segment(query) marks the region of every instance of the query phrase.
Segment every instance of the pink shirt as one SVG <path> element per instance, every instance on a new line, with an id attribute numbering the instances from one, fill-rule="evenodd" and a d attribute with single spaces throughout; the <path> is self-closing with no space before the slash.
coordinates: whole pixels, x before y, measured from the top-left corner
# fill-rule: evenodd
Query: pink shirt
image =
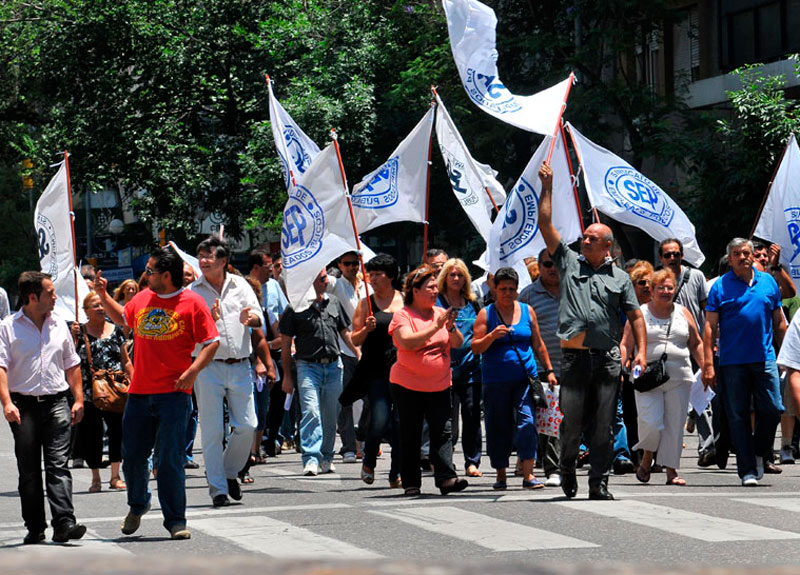
<path id="1" fill-rule="evenodd" d="M 20 310 L 12 316 L 5 318 L 0 325 L 0 366 L 7 370 L 8 388 L 10 392 L 36 396 L 53 395 L 69 389 L 65 377 L 65 371 L 80 364 L 80 358 L 75 350 L 72 336 L 66 322 L 50 313 L 45 319 L 41 330 Z"/>
<path id="2" fill-rule="evenodd" d="M 449 334 L 445 326 L 438 330 L 418 348 L 414 350 L 407 350 L 400 347 L 394 335 L 395 330 L 402 326 L 407 326 L 415 333 L 429 328 L 441 314 L 447 313 L 443 308 L 433 307 L 434 313 L 431 319 L 425 319 L 408 306 L 393 314 L 388 330 L 397 349 L 397 359 L 390 371 L 390 381 L 411 390 L 425 392 L 435 392 L 445 390 L 451 386 L 450 354 Z"/>

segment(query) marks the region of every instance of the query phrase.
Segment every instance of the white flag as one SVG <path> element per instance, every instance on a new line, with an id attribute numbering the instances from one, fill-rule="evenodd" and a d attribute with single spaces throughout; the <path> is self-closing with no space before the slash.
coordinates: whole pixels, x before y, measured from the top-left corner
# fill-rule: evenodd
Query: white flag
<path id="1" fill-rule="evenodd" d="M 85 322 L 86 318 L 82 308 L 83 299 L 89 292 L 87 284 L 77 271 L 75 265 L 66 164 L 61 162 L 59 170 L 49 183 L 37 203 L 34 215 L 34 224 L 36 231 L 41 270 L 51 276 L 58 298 L 56 306 L 59 316 L 68 321 L 75 321 L 75 279 L 77 275 L 79 320 Z"/>
<path id="2" fill-rule="evenodd" d="M 753 236 L 781 245 L 781 263 L 787 267 L 796 287 L 800 290 L 800 149 L 794 135 L 791 135 L 781 162 L 776 173 Z"/>
<path id="3" fill-rule="evenodd" d="M 661 188 L 613 153 L 595 144 L 583 136 L 572 126 L 568 124 L 584 174 L 588 197 L 592 206 L 617 221 L 641 229 L 657 241 L 672 238 L 678 238 L 683 245 L 685 260 L 696 266 L 701 265 L 705 258 L 696 241 L 694 226 L 684 213 Z"/>
<path id="4" fill-rule="evenodd" d="M 320 153 L 319 147 L 303 132 L 274 96 L 272 89 L 272 82 L 268 81 L 270 120 L 274 139 L 284 177 L 287 190 L 291 189 L 292 182 L 291 177 L 295 178 L 295 183 L 300 184 L 313 159 Z"/>
<path id="5" fill-rule="evenodd" d="M 439 146 L 455 196 L 471 221 L 484 240 L 488 242 L 492 223 L 491 214 L 493 207 L 486 189 L 502 190 L 502 186 L 496 180 L 490 166 L 480 165 L 473 159 L 440 98 L 436 95 L 437 106 L 436 119 L 436 133 Z M 501 199 L 505 201 L 505 194 L 501 191 L 503 195 Z"/>
<path id="6" fill-rule="evenodd" d="M 301 311 L 309 307 L 309 298 L 313 299 L 312 285 L 319 272 L 330 262 L 348 251 L 356 251 L 355 239 L 352 230 L 344 187 L 334 145 L 330 144 L 316 157 L 307 170 L 302 184 L 292 188 L 284 210 L 281 237 L 281 251 L 288 298 L 295 311 Z"/>
<path id="7" fill-rule="evenodd" d="M 181 258 L 184 262 L 189 264 L 193 268 L 196 278 L 200 278 L 201 275 L 203 275 L 200 267 L 198 258 L 194 257 L 180 249 L 178 245 L 173 241 L 168 241 L 169 245 Z"/>
<path id="8" fill-rule="evenodd" d="M 547 158 L 552 137 L 548 136 L 542 142 L 535 152 L 519 179 L 510 192 L 503 207 L 492 225 L 488 247 L 489 269 L 493 274 L 501 267 L 515 267 L 527 257 L 536 257 L 545 246 L 539 227 L 539 201 L 541 193 L 541 183 L 537 173 Z M 565 154 L 563 141 L 559 133 L 550 164 L 553 171 L 552 214 L 553 223 L 565 242 L 570 243 L 581 236 L 580 220 Z"/>
<path id="9" fill-rule="evenodd" d="M 411 132 L 393 152 L 388 160 L 354 186 L 351 198 L 359 234 L 388 223 L 400 221 L 425 222 L 425 217 L 428 159 L 428 152 L 433 125 L 434 111 L 430 109 Z"/>
<path id="10" fill-rule="evenodd" d="M 443 0 L 447 21 L 452 52 L 464 87 L 471 100 L 487 113 L 522 129 L 546 135 L 553 135 L 558 124 L 573 76 L 549 88 L 530 96 L 519 96 L 511 93 L 500 80 L 497 69 L 496 32 L 497 19 L 493 10 L 477 0 Z"/>

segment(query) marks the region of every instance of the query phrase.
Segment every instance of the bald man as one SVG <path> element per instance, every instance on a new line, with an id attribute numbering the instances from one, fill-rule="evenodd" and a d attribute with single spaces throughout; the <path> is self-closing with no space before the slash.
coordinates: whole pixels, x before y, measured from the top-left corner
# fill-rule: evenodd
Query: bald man
<path id="1" fill-rule="evenodd" d="M 575 472 L 581 434 L 585 428 L 590 437 L 589 454 L 589 499 L 612 500 L 613 496 L 606 487 L 613 456 L 613 427 L 620 384 L 621 359 L 619 345 L 622 333 L 620 309 L 632 324 L 637 350 L 633 365 L 646 366 L 646 335 L 644 322 L 629 275 L 613 264 L 609 254 L 613 244 L 613 233 L 608 226 L 596 222 L 585 229 L 580 245 L 581 256 L 569 249 L 552 223 L 552 169 L 544 163 L 539 172 L 542 188 L 540 203 L 539 226 L 549 254 L 559 272 L 560 297 L 557 334 L 561 340 L 562 355 L 560 407 L 564 417 L 560 428 L 562 489 L 568 498 L 575 497 L 578 488 Z"/>

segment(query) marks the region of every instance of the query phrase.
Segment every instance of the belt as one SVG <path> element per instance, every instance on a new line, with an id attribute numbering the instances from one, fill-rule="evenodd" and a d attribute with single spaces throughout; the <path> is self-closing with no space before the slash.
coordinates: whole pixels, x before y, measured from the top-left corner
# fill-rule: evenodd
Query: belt
<path id="1" fill-rule="evenodd" d="M 325 365 L 331 364 L 336 362 L 339 360 L 339 356 L 335 356 L 331 357 L 326 357 L 314 359 L 304 360 L 312 363 L 316 363 L 320 364 Z"/>
<path id="2" fill-rule="evenodd" d="M 55 394 L 39 395 L 30 395 L 13 392 L 9 394 L 13 402 L 32 402 L 41 403 L 60 400 L 58 399 L 67 398 L 69 392 L 65 390 L 66 391 L 59 392 Z"/>
<path id="3" fill-rule="evenodd" d="M 215 363 L 216 362 L 224 363 L 229 365 L 238 363 L 249 360 L 249 358 L 228 358 L 226 359 L 214 359 Z"/>

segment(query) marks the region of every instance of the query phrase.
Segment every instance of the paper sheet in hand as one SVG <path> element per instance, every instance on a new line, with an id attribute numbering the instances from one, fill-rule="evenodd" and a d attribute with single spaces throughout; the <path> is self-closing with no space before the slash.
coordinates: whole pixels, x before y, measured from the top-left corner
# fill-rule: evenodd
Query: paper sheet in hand
<path id="1" fill-rule="evenodd" d="M 698 414 L 703 412 L 715 395 L 714 390 L 710 387 L 705 391 L 702 381 L 702 371 L 699 369 L 695 375 L 695 379 L 692 384 L 689 401 L 690 405 Z"/>

